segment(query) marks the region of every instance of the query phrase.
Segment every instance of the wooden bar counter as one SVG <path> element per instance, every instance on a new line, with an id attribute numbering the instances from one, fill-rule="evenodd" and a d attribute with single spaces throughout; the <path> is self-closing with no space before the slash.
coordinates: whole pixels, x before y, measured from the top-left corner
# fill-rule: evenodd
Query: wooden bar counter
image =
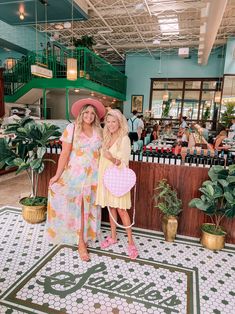
<path id="1" fill-rule="evenodd" d="M 203 211 L 193 208 L 189 208 L 188 204 L 191 199 L 195 197 L 199 197 L 200 193 L 198 190 L 204 180 L 208 179 L 208 168 L 168 165 L 152 163 L 136 162 L 130 162 L 130 166 L 135 172 L 137 176 L 136 214 L 135 222 L 135 227 L 154 230 L 161 231 L 161 212 L 154 205 L 154 201 L 153 197 L 154 193 L 154 189 L 158 181 L 164 178 L 166 178 L 170 185 L 174 187 L 178 193 L 178 197 L 183 201 L 183 211 L 179 217 L 179 223 L 178 234 L 196 237 L 200 237 L 200 225 L 204 222 L 211 222 L 208 216 L 204 215 Z M 39 178 L 39 186 L 38 195 L 43 196 L 47 195 L 48 184 L 49 180 L 55 173 L 58 164 L 47 163 L 44 171 Z M 235 243 L 235 219 L 224 219 L 222 224 L 228 233 L 226 240 L 226 242 Z M 102 216 L 102 221 L 108 221 L 107 209 L 103 209 Z M 48 154 L 45 158 L 50 158 L 58 161 L 59 155 Z M 132 218 L 132 210 L 131 208 L 130 213 Z"/>

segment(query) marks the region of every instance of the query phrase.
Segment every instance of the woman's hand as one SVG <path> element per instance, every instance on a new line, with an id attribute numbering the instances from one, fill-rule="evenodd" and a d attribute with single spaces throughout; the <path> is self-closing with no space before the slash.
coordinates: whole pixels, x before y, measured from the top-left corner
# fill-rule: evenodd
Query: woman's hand
<path id="1" fill-rule="evenodd" d="M 49 187 L 50 187 L 59 180 L 59 176 L 56 175 L 52 177 L 49 182 Z"/>
<path id="2" fill-rule="evenodd" d="M 114 159 L 112 155 L 108 150 L 104 150 L 104 153 L 103 154 L 105 158 L 111 161 L 113 161 L 113 159 Z"/>

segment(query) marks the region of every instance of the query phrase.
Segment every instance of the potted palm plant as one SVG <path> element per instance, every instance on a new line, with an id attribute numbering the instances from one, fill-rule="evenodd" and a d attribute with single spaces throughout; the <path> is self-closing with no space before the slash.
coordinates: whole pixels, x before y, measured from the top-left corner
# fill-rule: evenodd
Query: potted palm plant
<path id="1" fill-rule="evenodd" d="M 173 242 L 175 239 L 178 227 L 178 216 L 182 210 L 182 201 L 178 198 L 176 190 L 171 187 L 168 183 L 166 179 L 161 179 L 155 189 L 154 200 L 155 198 L 155 207 L 158 207 L 163 214 L 162 223 L 162 227 L 165 238 L 166 241 Z"/>
<path id="2" fill-rule="evenodd" d="M 60 128 L 54 125 L 49 125 L 45 123 L 37 123 L 32 119 L 28 117 L 6 126 L 4 133 L 7 134 L 12 134 L 14 137 L 5 138 L 0 140 L 0 169 L 4 167 L 8 168 L 17 167 L 16 174 L 25 171 L 27 172 L 31 187 L 31 195 L 20 200 L 20 202 L 23 206 L 22 214 L 24 219 L 28 222 L 33 223 L 37 223 L 45 220 L 46 212 L 47 198 L 38 196 L 37 194 L 39 174 L 44 170 L 44 161 L 55 161 L 48 159 L 44 159 L 47 145 L 50 143 L 52 137 L 57 138 L 62 134 L 57 130 Z"/>
<path id="3" fill-rule="evenodd" d="M 226 217 L 231 218 L 235 217 L 235 165 L 230 165 L 227 170 L 222 166 L 214 166 L 210 169 L 208 173 L 210 180 L 207 180 L 202 183 L 202 187 L 198 189 L 202 193 L 200 198 L 195 198 L 190 201 L 189 206 L 202 210 L 205 214 L 209 216 L 211 220 L 211 223 L 204 223 L 201 227 L 202 234 L 201 239 L 201 244 L 205 247 L 212 250 L 219 250 L 224 247 L 225 241 L 226 232 L 221 225 L 222 220 Z"/>

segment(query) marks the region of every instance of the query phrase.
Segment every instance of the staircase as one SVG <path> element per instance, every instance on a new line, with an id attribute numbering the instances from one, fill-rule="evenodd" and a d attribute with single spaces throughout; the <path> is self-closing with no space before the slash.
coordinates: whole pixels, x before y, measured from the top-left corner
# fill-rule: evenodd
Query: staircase
<path id="1" fill-rule="evenodd" d="M 83 88 L 98 92 L 124 101 L 126 97 L 126 76 L 87 48 L 78 48 L 74 51 L 66 50 L 61 52 L 60 56 L 52 55 L 38 54 L 32 53 L 22 59 L 10 70 L 4 72 L 4 93 L 6 102 L 13 102 L 18 101 L 33 89 L 66 88 Z M 46 64 L 48 69 L 52 70 L 53 74 L 53 79 L 48 79 L 36 77 L 31 73 L 31 64 Z M 77 59 L 78 70 L 78 79 L 75 81 L 70 81 L 66 79 L 67 63 L 67 58 L 72 57 Z M 27 103 L 33 103 L 31 101 Z"/>

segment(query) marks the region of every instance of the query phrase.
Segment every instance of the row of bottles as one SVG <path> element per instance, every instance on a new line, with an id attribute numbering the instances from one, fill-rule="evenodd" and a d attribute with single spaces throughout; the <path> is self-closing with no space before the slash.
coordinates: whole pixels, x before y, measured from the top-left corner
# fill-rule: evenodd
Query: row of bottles
<path id="1" fill-rule="evenodd" d="M 51 141 L 47 146 L 47 153 L 52 154 L 60 154 L 62 149 L 62 145 L 61 141 L 57 140 L 53 141 Z"/>
<path id="2" fill-rule="evenodd" d="M 182 157 L 180 153 L 180 151 L 176 156 L 174 149 L 174 147 L 171 151 L 170 149 L 164 150 L 163 148 L 159 151 L 157 147 L 153 152 L 153 150 L 151 146 L 149 150 L 146 149 L 145 145 L 142 153 L 142 151 L 138 151 L 134 152 L 132 149 L 131 153 L 131 157 L 130 160 L 137 161 L 147 162 L 163 164 L 180 165 L 182 164 Z"/>
<path id="3" fill-rule="evenodd" d="M 218 152 L 215 149 L 214 156 L 211 156 L 211 153 L 208 149 L 207 154 L 208 155 L 204 155 L 204 150 L 201 150 L 200 155 L 198 155 L 196 149 L 194 150 L 193 154 L 190 154 L 190 150 L 188 148 L 185 158 L 184 165 L 187 166 L 201 167 L 205 167 L 209 168 L 214 165 L 220 165 L 224 167 L 227 166 L 231 165 L 234 163 L 234 159 L 232 158 L 232 154 L 229 152 L 227 157 L 224 153 L 224 151 L 221 152 L 219 156 Z"/>
<path id="4" fill-rule="evenodd" d="M 142 151 L 131 151 L 130 161 L 138 161 L 154 163 L 163 164 L 178 165 L 182 164 L 186 166 L 199 167 L 204 167 L 209 168 L 214 165 L 228 166 L 234 164 L 235 160 L 230 152 L 226 156 L 223 151 L 219 155 L 217 150 L 212 157 L 211 153 L 208 149 L 207 155 L 204 155 L 204 150 L 202 150 L 198 156 L 196 148 L 193 152 L 193 154 L 190 154 L 190 149 L 188 149 L 184 160 L 182 160 L 182 156 L 180 150 L 175 151 L 175 148 L 165 150 L 156 148 L 153 152 L 152 146 L 147 150 L 145 145 Z"/>

